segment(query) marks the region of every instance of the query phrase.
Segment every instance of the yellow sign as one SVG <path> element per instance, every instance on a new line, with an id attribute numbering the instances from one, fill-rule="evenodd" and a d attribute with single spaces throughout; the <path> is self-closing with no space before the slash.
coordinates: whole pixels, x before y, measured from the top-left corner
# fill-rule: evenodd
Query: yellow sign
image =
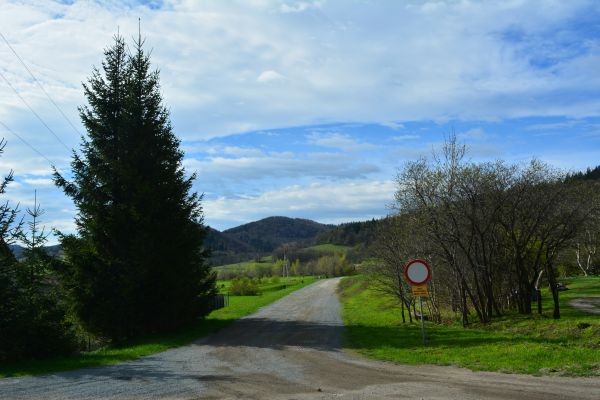
<path id="1" fill-rule="evenodd" d="M 412 293 L 414 297 L 428 297 L 429 295 L 428 290 L 426 285 L 423 285 L 419 286 L 412 286 Z"/>

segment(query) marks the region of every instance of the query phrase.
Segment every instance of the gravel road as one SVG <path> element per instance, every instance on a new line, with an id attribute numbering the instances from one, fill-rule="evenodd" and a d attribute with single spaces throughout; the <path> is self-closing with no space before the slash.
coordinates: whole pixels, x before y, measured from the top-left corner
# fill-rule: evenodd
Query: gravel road
<path id="1" fill-rule="evenodd" d="M 576 308 L 589 313 L 594 314 L 600 315 L 600 296 L 594 296 L 590 297 L 587 297 L 576 299 L 570 301 L 570 305 Z"/>
<path id="2" fill-rule="evenodd" d="M 453 367 L 423 366 L 407 366 L 371 361 L 349 354 L 341 349 L 342 324 L 335 292 L 338 278 L 317 282 L 286 297 L 251 316 L 242 319 L 217 334 L 188 345 L 134 361 L 111 366 L 33 377 L 0 379 L 0 399 L 277 399 L 545 399 L 561 399 L 600 400 L 600 379 L 582 378 L 537 377 L 492 373 L 477 373 Z"/>

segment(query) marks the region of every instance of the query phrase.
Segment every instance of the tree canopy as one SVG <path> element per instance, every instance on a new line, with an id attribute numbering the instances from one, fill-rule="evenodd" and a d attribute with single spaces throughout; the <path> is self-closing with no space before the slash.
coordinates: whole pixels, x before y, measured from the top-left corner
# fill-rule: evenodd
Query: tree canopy
<path id="1" fill-rule="evenodd" d="M 113 45 L 106 50 L 101 70 L 95 68 L 84 89 L 88 105 L 80 107 L 80 115 L 88 135 L 82 138 L 80 153 L 73 153 L 71 181 L 55 171 L 55 181 L 74 202 L 78 210 L 76 221 L 78 234 L 61 237 L 68 266 L 65 272 L 76 312 L 89 330 L 117 341 L 144 333 L 171 329 L 203 315 L 207 311 L 205 298 L 214 292 L 214 284 L 202 245 L 206 232 L 201 204 L 202 196 L 191 190 L 195 175 L 187 176 L 182 164 L 183 154 L 169 120 L 169 113 L 162 103 L 159 82 L 159 72 L 151 69 L 149 54 L 144 51 L 142 38 L 137 39 L 130 54 L 123 38 L 116 35 Z"/>

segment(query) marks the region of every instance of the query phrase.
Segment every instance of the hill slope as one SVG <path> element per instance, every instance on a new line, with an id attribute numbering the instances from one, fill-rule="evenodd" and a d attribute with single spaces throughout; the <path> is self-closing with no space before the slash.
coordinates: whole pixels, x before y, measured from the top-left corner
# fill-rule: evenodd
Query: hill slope
<path id="1" fill-rule="evenodd" d="M 212 265 L 220 265 L 239 262 L 254 258 L 257 254 L 257 250 L 248 244 L 241 241 L 224 233 L 209 227 L 208 229 L 208 233 L 204 241 L 204 247 L 211 250 L 210 261 Z"/>
<path id="2" fill-rule="evenodd" d="M 274 216 L 223 231 L 224 234 L 241 242 L 248 244 L 261 253 L 270 252 L 279 246 L 284 243 L 310 241 L 319 234 L 332 229 L 332 226 L 318 223 L 312 220 Z"/>

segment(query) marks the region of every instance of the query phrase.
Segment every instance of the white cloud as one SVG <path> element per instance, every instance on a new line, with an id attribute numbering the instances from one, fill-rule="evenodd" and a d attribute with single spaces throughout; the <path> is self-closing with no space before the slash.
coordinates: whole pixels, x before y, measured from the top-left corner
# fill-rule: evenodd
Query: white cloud
<path id="1" fill-rule="evenodd" d="M 483 139 L 487 137 L 488 136 L 484 130 L 480 128 L 473 128 L 464 132 L 458 133 L 457 136 L 460 139 Z"/>
<path id="2" fill-rule="evenodd" d="M 547 123 L 533 124 L 528 126 L 527 129 L 535 131 L 554 130 L 568 129 L 582 122 L 581 121 L 575 120 L 569 120 L 569 121 L 553 123 Z"/>
<path id="3" fill-rule="evenodd" d="M 389 121 L 385 122 L 380 122 L 379 124 L 382 126 L 390 128 L 396 130 L 404 128 L 404 125 L 400 123 L 396 122 Z"/>
<path id="4" fill-rule="evenodd" d="M 379 146 L 370 143 L 360 142 L 348 135 L 337 133 L 329 133 L 313 132 L 307 136 L 310 143 L 325 147 L 336 148 L 347 152 L 364 151 L 377 149 Z"/>
<path id="5" fill-rule="evenodd" d="M 363 220 L 386 215 L 388 210 L 387 206 L 392 202 L 395 189 L 394 181 L 362 181 L 364 182 L 332 183 L 315 183 L 305 186 L 295 185 L 276 190 L 268 191 L 256 196 L 242 198 L 231 198 L 221 197 L 203 202 L 208 223 L 221 229 L 225 229 L 232 226 L 273 215 L 284 215 L 292 217 L 315 218 L 322 222 L 329 223 L 353 220 Z"/>
<path id="6" fill-rule="evenodd" d="M 420 135 L 414 134 L 405 134 L 401 135 L 397 135 L 392 137 L 393 140 L 399 141 L 410 140 L 419 139 L 420 137 Z"/>
<path id="7" fill-rule="evenodd" d="M 255 148 L 251 144 L 223 146 L 206 144 L 205 139 L 248 131 L 290 127 L 339 123 L 371 123 L 401 130 L 403 121 L 496 120 L 515 117 L 560 116 L 574 119 L 600 115 L 600 100 L 593 94 L 600 91 L 600 40 L 578 24 L 577 15 L 595 13 L 594 1 L 536 1 L 480 2 L 476 1 L 336 2 L 285 2 L 266 0 L 223 2 L 167 1 L 158 9 L 122 2 L 74 1 L 72 5 L 51 1 L 19 2 L 0 0 L 0 25 L 2 32 L 81 133 L 77 107 L 85 103 L 81 84 L 102 61 L 104 49 L 110 45 L 118 27 L 127 40 L 136 33 L 139 16 L 154 66 L 160 68 L 164 102 L 171 110 L 174 129 L 189 151 L 209 154 L 209 159 L 187 158 L 186 167 L 200 170 L 202 182 L 216 195 L 222 194 L 219 182 L 235 182 L 237 194 L 244 195 L 246 188 L 237 187 L 242 180 L 261 181 L 267 193 L 279 193 L 275 186 L 285 180 L 344 179 L 344 185 L 354 182 L 357 190 L 370 189 L 360 185 L 380 172 L 377 164 L 338 154 L 286 155 Z M 70 155 L 33 116 L 9 88 L 0 80 L 0 118 L 60 168 L 68 170 Z M 0 70 L 70 147 L 78 147 L 79 137 L 60 116 L 5 45 L 0 40 Z M 0 131 L 10 142 L 0 160 L 0 171 L 14 170 L 16 176 L 49 180 L 50 164 L 8 132 Z M 348 152 L 373 150 L 378 147 L 341 133 L 320 131 L 310 138 L 315 144 Z M 40 191 L 49 214 L 72 206 L 57 188 L 42 185 Z M 14 184 L 6 197 L 30 205 L 32 187 Z M 430 152 L 432 146 L 415 141 L 394 151 L 412 158 L 421 151 Z M 419 139 L 409 132 L 395 136 L 399 141 Z M 493 147 L 477 146 L 480 153 L 494 153 Z M 256 203 L 262 196 L 258 191 L 249 198 Z"/>
<path id="8" fill-rule="evenodd" d="M 373 164 L 365 163 L 356 163 L 345 155 L 326 153 L 315 153 L 309 154 L 305 157 L 298 157 L 289 152 L 273 153 L 259 157 L 251 157 L 247 156 L 235 158 L 215 157 L 200 160 L 189 158 L 184 161 L 184 166 L 189 172 L 197 171 L 203 182 L 237 181 L 244 182 L 251 180 L 269 179 L 271 180 L 312 177 L 346 179 L 361 179 L 372 173 L 378 172 L 379 168 Z"/>
<path id="9" fill-rule="evenodd" d="M 269 71 L 264 71 L 258 76 L 256 80 L 261 83 L 265 83 L 283 80 L 284 76 L 275 71 L 271 70 L 267 70 Z"/>
<path id="10" fill-rule="evenodd" d="M 160 68 L 165 100 L 173 111 L 174 128 L 188 139 L 212 137 L 249 130 L 332 122 L 377 122 L 388 125 L 390 121 L 454 118 L 463 119 L 488 119 L 537 115 L 598 116 L 600 102 L 591 96 L 571 96 L 582 91 L 590 93 L 600 89 L 600 77 L 597 73 L 600 51 L 597 38 L 581 38 L 586 48 L 552 59 L 561 52 L 553 35 L 580 35 L 585 30 L 570 31 L 569 19 L 593 6 L 593 2 L 545 2 L 543 6 L 537 1 L 489 2 L 383 2 L 378 4 L 333 2 L 210 2 L 182 1 L 166 3 L 162 9 L 80 0 L 71 5 L 49 2 L 3 2 L 0 23 L 6 36 L 73 121 L 78 121 L 76 106 L 84 103 L 80 83 L 90 76 L 92 65 L 100 66 L 103 49 L 109 45 L 118 26 L 126 38 L 137 32 L 137 19 L 140 15 L 148 47 L 153 49 L 153 64 Z M 0 42 L 0 67 L 38 111 L 53 122 L 61 133 L 70 131 L 9 51 Z M 14 110 L 25 108 L 4 85 L 0 89 L 0 117 L 13 123 Z M 536 67 L 537 59 L 551 59 L 551 67 Z M 78 142 L 78 135 L 66 139 L 70 146 Z M 510 39 L 509 32 L 519 32 L 518 39 Z M 278 80 L 282 85 L 257 85 Z M 38 126 L 36 134 L 47 135 Z"/>
<path id="11" fill-rule="evenodd" d="M 312 2 L 304 1 L 298 1 L 287 4 L 281 4 L 280 9 L 282 13 L 296 13 L 305 11 L 311 9 L 317 9 L 321 7 L 321 2 L 317 1 L 310 1 Z"/>
<path id="12" fill-rule="evenodd" d="M 222 149 L 222 153 L 237 156 L 260 156 L 264 155 L 263 151 L 259 149 L 253 148 L 245 148 L 234 146 L 226 146 Z"/>
<path id="13" fill-rule="evenodd" d="M 33 186 L 49 186 L 54 185 L 54 183 L 52 179 L 48 178 L 25 178 L 27 179 L 23 179 L 23 182 Z"/>

